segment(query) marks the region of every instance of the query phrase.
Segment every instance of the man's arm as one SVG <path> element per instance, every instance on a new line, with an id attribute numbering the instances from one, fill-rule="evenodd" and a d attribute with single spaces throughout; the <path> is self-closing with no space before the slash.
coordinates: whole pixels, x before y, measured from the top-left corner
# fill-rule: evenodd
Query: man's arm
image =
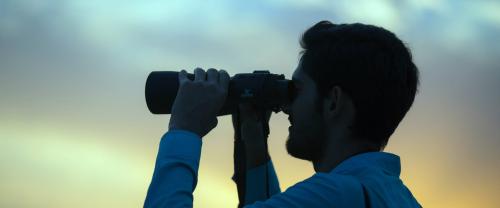
<path id="1" fill-rule="evenodd" d="M 279 181 L 276 174 L 273 166 L 272 161 L 268 161 L 267 163 L 257 167 L 248 170 L 246 176 L 246 184 L 245 201 L 244 205 L 252 204 L 258 201 L 264 201 L 268 199 L 274 195 L 282 192 L 279 186 Z"/>
<path id="2" fill-rule="evenodd" d="M 144 207 L 192 207 L 193 199 L 192 195 L 197 183 L 197 176 L 201 151 L 202 142 L 200 137 L 196 134 L 192 132 L 183 130 L 170 130 L 161 139 L 155 167 L 151 183 L 144 203 Z"/>
<path id="3" fill-rule="evenodd" d="M 144 207 L 192 207 L 193 199 L 192 193 L 196 187 L 197 179 L 197 175 L 202 145 L 201 138 L 210 132 L 218 123 L 217 116 L 226 100 L 230 77 L 224 70 L 218 71 L 212 68 L 207 70 L 207 72 L 200 68 L 194 70 L 194 79 L 190 80 L 185 69 L 178 73 L 179 86 L 176 97 L 172 105 L 171 116 L 169 124 L 169 131 L 163 136 L 161 140 L 153 176 L 144 205 Z"/>
<path id="4" fill-rule="evenodd" d="M 260 112 L 251 106 L 243 104 L 244 105 L 240 105 L 239 115 L 233 115 L 233 126 L 235 129 L 239 127 L 241 135 L 235 135 L 235 140 L 239 136 L 241 136 L 241 140 L 244 147 L 246 170 L 245 177 L 244 200 L 243 205 L 251 204 L 257 201 L 263 201 L 280 192 L 279 182 L 269 155 L 267 144 L 267 140 L 269 131 L 265 130 L 263 123 L 268 123 L 271 115 L 270 111 L 263 115 L 265 117 L 259 117 Z M 242 187 L 238 185 L 239 193 L 241 192 Z M 237 123 L 239 119 L 239 126 Z"/>
<path id="5" fill-rule="evenodd" d="M 276 174 L 266 146 L 268 144 L 264 143 L 260 144 L 251 143 L 249 144 L 245 144 L 247 170 L 246 175 L 245 197 L 245 201 L 244 205 L 251 204 L 258 201 L 262 201 L 266 200 L 272 196 L 281 192 L 279 185 L 279 181 Z"/>

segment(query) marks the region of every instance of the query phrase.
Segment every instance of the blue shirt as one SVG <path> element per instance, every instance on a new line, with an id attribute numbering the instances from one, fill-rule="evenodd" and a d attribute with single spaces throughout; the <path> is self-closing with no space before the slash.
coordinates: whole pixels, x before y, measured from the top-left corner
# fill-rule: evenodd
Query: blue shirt
<path id="1" fill-rule="evenodd" d="M 398 156 L 390 153 L 382 152 L 370 152 L 356 155 L 345 160 L 329 173 L 317 173 L 309 178 L 290 187 L 286 191 L 281 193 L 276 175 L 271 161 L 264 165 L 251 169 L 247 173 L 245 199 L 246 208 L 269 207 L 422 207 L 400 179 L 400 160 Z M 193 192 L 197 183 L 197 176 L 201 151 L 202 141 L 197 134 L 182 130 L 171 130 L 164 135 L 161 140 L 151 184 L 145 200 L 144 207 L 192 207 L 193 199 Z M 265 192 L 269 189 L 271 197 L 267 198 Z M 266 185 L 265 176 L 269 177 Z"/>

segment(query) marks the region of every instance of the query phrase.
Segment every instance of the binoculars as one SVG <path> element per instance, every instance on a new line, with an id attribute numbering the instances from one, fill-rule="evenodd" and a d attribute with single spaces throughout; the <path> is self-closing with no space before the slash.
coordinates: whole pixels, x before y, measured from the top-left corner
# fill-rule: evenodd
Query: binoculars
<path id="1" fill-rule="evenodd" d="M 237 74 L 230 78 L 227 97 L 223 106 L 217 116 L 227 115 L 237 111 L 239 103 L 253 103 L 258 109 L 265 110 L 271 110 L 276 113 L 283 110 L 283 106 L 293 100 L 295 96 L 295 88 L 293 85 L 293 81 L 285 79 L 284 75 L 273 74 L 266 70 L 261 72 L 257 70 L 252 73 L 243 73 Z M 152 71 L 149 75 L 146 82 L 145 91 L 145 95 L 147 106 L 150 112 L 154 114 L 170 114 L 173 103 L 176 97 L 179 85 L 178 78 L 178 72 L 172 71 Z M 188 73 L 188 78 L 194 81 L 194 74 Z"/>

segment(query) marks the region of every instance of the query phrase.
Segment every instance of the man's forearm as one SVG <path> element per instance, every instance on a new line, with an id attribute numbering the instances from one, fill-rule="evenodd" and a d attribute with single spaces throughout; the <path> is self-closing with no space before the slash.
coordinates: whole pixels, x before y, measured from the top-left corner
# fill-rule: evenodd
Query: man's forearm
<path id="1" fill-rule="evenodd" d="M 246 167 L 247 171 L 246 175 L 245 198 L 245 205 L 253 203 L 257 201 L 262 201 L 267 199 L 271 196 L 280 192 L 279 183 L 270 158 L 267 146 L 267 135 L 265 135 L 260 123 L 253 123 L 255 124 L 242 125 L 241 132 L 241 136 L 245 147 Z"/>
<path id="2" fill-rule="evenodd" d="M 267 144 L 264 142 L 261 142 L 257 143 L 248 143 L 250 144 L 245 143 L 246 160 L 246 164 L 247 170 L 253 168 L 266 164 L 270 159 L 269 153 L 267 148 Z"/>
<path id="3" fill-rule="evenodd" d="M 162 137 L 159 148 L 154 172 L 151 183 L 149 187 L 145 202 L 143 207 L 191 207 L 193 202 L 192 193 L 196 186 L 200 155 L 202 142 L 200 137 L 195 133 L 183 130 L 171 130 Z"/>
<path id="4" fill-rule="evenodd" d="M 246 165 L 247 169 L 253 168 L 264 164 L 268 162 L 270 158 L 267 146 L 267 135 L 264 135 L 263 129 L 261 123 L 257 123 L 257 125 L 253 124 L 247 124 L 243 123 L 241 127 L 241 132 L 242 140 L 244 141 L 246 157 Z"/>

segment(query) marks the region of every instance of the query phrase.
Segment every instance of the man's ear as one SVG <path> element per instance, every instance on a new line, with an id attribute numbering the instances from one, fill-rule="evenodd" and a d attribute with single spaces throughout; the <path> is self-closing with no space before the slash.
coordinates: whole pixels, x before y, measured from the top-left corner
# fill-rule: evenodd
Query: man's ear
<path id="1" fill-rule="evenodd" d="M 342 107 L 343 103 L 343 93 L 342 89 L 338 86 L 334 86 L 327 92 L 324 101 L 324 110 L 323 108 L 326 117 L 334 117 L 338 116 Z"/>

